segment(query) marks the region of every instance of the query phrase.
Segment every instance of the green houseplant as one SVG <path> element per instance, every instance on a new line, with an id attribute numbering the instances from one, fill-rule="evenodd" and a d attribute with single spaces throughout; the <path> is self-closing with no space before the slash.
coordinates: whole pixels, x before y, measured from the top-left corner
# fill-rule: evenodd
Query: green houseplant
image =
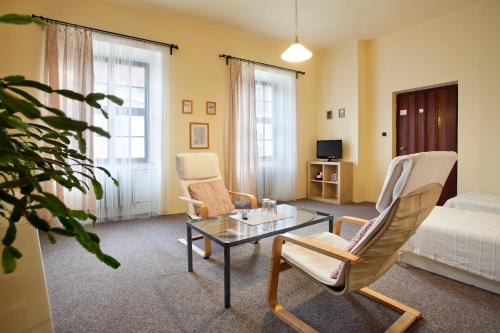
<path id="1" fill-rule="evenodd" d="M 83 135 L 84 131 L 91 131 L 105 137 L 110 137 L 109 133 L 98 127 L 67 117 L 63 111 L 43 104 L 30 92 L 34 90 L 44 94 L 55 94 L 84 103 L 101 110 L 107 118 L 107 113 L 102 109 L 100 101 L 107 99 L 119 105 L 124 102 L 116 96 L 93 93 L 85 95 L 70 90 L 54 89 L 42 83 L 27 79 L 19 74 L 0 78 L 0 225 L 4 223 L 7 227 L 3 240 L 2 263 L 4 273 L 13 272 L 16 268 L 16 261 L 22 257 L 22 253 L 15 247 L 16 225 L 23 217 L 35 228 L 46 234 L 51 244 L 56 242 L 56 236 L 74 237 L 84 248 L 110 267 L 117 268 L 121 264 L 115 259 L 101 251 L 99 237 L 83 227 L 82 222 L 91 220 L 95 224 L 96 216 L 81 210 L 74 210 L 67 206 L 53 194 L 44 192 L 41 183 L 53 181 L 70 190 L 76 190 L 86 193 L 92 189 L 97 199 L 103 198 L 103 190 L 94 173 L 96 169 L 112 178 L 109 172 L 101 167 L 95 167 L 93 161 L 85 156 L 86 143 Z M 43 21 L 19 14 L 7 14 L 0 17 L 0 23 L 46 25 Z M 46 209 L 62 223 L 60 227 L 52 227 L 47 220 L 40 216 L 40 209 Z M 70 142 L 78 142 L 78 149 L 73 148 Z M 118 182 L 113 177 L 116 187 Z"/>

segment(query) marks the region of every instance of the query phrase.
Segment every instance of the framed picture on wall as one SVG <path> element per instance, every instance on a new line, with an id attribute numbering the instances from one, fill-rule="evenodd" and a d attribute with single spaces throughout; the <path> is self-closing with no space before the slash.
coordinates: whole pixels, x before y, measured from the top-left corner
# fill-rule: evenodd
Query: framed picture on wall
<path id="1" fill-rule="evenodd" d="M 342 108 L 338 110 L 339 113 L 338 114 L 339 118 L 345 118 L 345 108 Z"/>
<path id="2" fill-rule="evenodd" d="M 216 115 L 216 102 L 212 102 L 208 101 L 206 103 L 206 114 L 209 115 Z"/>
<path id="3" fill-rule="evenodd" d="M 209 123 L 196 123 L 192 122 L 188 125 L 190 125 L 190 129 L 189 133 L 190 137 L 190 149 L 209 149 Z"/>
<path id="4" fill-rule="evenodd" d="M 182 113 L 185 114 L 192 114 L 193 112 L 193 101 L 191 100 L 182 100 Z"/>

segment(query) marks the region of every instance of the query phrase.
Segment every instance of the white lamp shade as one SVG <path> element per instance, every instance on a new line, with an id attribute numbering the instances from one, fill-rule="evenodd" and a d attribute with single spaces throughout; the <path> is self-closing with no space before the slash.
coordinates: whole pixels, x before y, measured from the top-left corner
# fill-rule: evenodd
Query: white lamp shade
<path id="1" fill-rule="evenodd" d="M 312 52 L 310 51 L 301 44 L 297 42 L 293 44 L 284 51 L 281 55 L 281 59 L 288 62 L 301 62 L 310 59 L 312 56 Z"/>

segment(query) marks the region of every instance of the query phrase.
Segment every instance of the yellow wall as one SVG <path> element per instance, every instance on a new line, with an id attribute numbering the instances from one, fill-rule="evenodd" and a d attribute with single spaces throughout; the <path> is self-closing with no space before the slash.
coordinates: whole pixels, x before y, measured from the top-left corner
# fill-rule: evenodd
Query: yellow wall
<path id="1" fill-rule="evenodd" d="M 372 181 L 367 183 L 367 198 L 375 200 L 381 188 L 388 164 L 394 154 L 395 122 L 395 113 L 393 109 L 393 92 L 456 81 L 458 82 L 458 148 L 459 152 L 458 173 L 458 191 L 481 190 L 478 180 L 482 177 L 479 167 L 480 124 L 479 73 L 478 68 L 479 6 L 474 6 L 445 16 L 438 19 L 374 41 L 370 44 L 370 56 L 372 60 L 372 79 L 373 99 L 370 122 L 373 129 L 369 134 L 370 150 L 369 162 L 372 172 L 371 177 Z M 387 131 L 388 137 L 381 137 L 381 131 Z"/>
<path id="2" fill-rule="evenodd" d="M 175 172 L 175 153 L 189 151 L 188 127 L 190 122 L 208 122 L 210 126 L 210 150 L 219 154 L 221 169 L 223 165 L 223 138 L 224 116 L 227 103 L 227 68 L 224 61 L 217 54 L 225 53 L 283 66 L 291 67 L 280 60 L 280 54 L 288 45 L 288 41 L 277 41 L 242 32 L 168 11 L 140 7 L 134 8 L 104 1 L 20 0 L 16 1 L 1 1 L 0 6 L 1 13 L 15 12 L 40 15 L 84 25 L 155 40 L 179 44 L 180 48 L 170 59 L 169 79 L 170 83 L 170 124 L 168 142 L 168 174 L 164 189 L 167 199 L 166 209 L 168 213 L 182 212 L 185 207 L 177 200 L 178 190 Z M 314 57 L 311 61 L 294 67 L 307 72 L 297 80 L 298 165 L 296 194 L 298 198 L 306 197 L 306 172 L 307 161 L 314 158 L 317 127 L 316 61 Z M 9 52 L 3 52 L 0 64 L 0 75 L 23 73 L 27 76 L 37 78 L 40 72 L 41 50 L 43 33 L 35 26 L 25 26 L 17 27 L 0 25 L 0 46 Z M 182 115 L 180 108 L 182 99 L 194 99 L 194 115 Z M 207 100 L 217 102 L 217 116 L 205 116 L 205 104 Z"/>
<path id="3" fill-rule="evenodd" d="M 321 76 L 320 113 L 324 112 L 325 108 L 342 106 L 358 107 L 358 121 L 346 121 L 328 125 L 319 114 L 318 130 L 320 135 L 340 136 L 346 139 L 351 151 L 350 158 L 358 163 L 357 192 L 357 200 L 376 201 L 389 163 L 394 155 L 395 118 L 393 97 L 394 92 L 452 82 L 458 82 L 458 149 L 459 153 L 458 176 L 458 192 L 477 191 L 500 193 L 500 151 L 498 147 L 500 140 L 500 41 L 498 37 L 500 30 L 500 5 L 498 1 L 487 0 L 467 8 L 397 33 L 367 42 L 354 42 L 320 53 L 320 65 L 323 70 Z M 352 154 L 355 145 L 359 145 L 357 161 Z M 387 137 L 382 137 L 382 131 L 387 131 Z"/>
<path id="4" fill-rule="evenodd" d="M 479 152 L 480 158 L 479 165 L 481 177 L 479 186 L 481 190 L 493 193 L 500 193 L 500 107 L 500 1 L 496 0 L 483 1 L 480 13 L 481 28 L 480 39 L 481 45 L 479 57 L 480 71 L 480 123 L 480 141 Z"/>
<path id="5" fill-rule="evenodd" d="M 369 125 L 366 120 L 369 106 L 369 81 L 367 74 L 369 62 L 368 55 L 368 41 L 354 41 L 324 50 L 319 53 L 319 65 L 321 69 L 319 76 L 319 86 L 318 139 L 343 139 L 343 160 L 353 162 L 353 200 L 357 202 L 364 201 L 363 186 L 364 165 L 366 146 L 363 134 Z M 326 119 L 326 110 L 333 110 L 333 119 Z M 338 109 L 345 108 L 345 118 L 339 118 Z"/>

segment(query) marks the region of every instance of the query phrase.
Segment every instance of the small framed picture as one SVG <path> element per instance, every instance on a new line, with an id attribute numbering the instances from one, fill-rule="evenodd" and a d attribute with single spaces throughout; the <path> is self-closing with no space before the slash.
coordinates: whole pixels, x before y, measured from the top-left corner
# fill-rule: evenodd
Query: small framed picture
<path id="1" fill-rule="evenodd" d="M 339 117 L 340 118 L 345 118 L 345 108 L 342 108 L 338 110 L 339 114 L 338 113 Z"/>
<path id="2" fill-rule="evenodd" d="M 182 113 L 185 114 L 192 114 L 193 112 L 193 101 L 191 100 L 182 100 Z"/>
<path id="3" fill-rule="evenodd" d="M 206 103 L 206 114 L 209 115 L 216 115 L 216 102 L 212 102 L 208 101 Z"/>
<path id="4" fill-rule="evenodd" d="M 333 112 L 330 110 L 329 109 L 326 113 L 326 119 L 332 119 L 333 117 Z"/>
<path id="5" fill-rule="evenodd" d="M 209 149 L 209 123 L 198 123 L 190 122 L 190 149 Z"/>

